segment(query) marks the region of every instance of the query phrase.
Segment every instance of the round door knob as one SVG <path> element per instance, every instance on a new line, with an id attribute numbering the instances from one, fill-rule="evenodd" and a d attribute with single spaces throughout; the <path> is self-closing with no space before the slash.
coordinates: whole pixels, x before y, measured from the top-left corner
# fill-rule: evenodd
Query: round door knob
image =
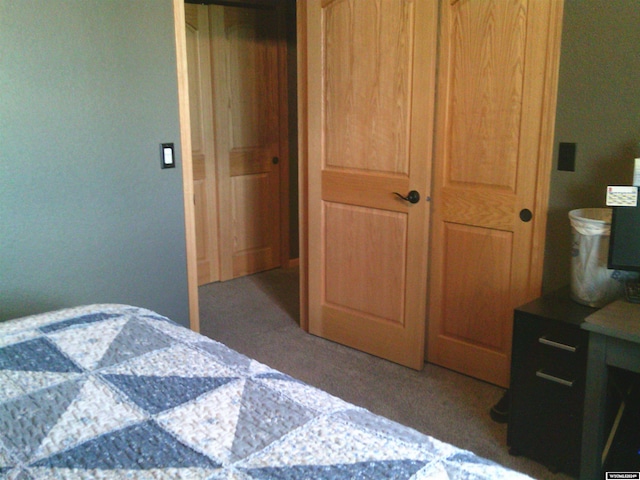
<path id="1" fill-rule="evenodd" d="M 528 222 L 532 219 L 533 215 L 531 211 L 530 210 L 525 208 L 526 209 L 522 209 L 519 214 L 520 219 L 524 222 Z"/>

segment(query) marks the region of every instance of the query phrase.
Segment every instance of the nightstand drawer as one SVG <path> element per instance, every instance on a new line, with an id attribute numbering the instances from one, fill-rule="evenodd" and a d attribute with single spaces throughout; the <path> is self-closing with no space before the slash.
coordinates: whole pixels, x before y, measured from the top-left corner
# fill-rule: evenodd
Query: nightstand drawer
<path id="1" fill-rule="evenodd" d="M 583 382 L 585 377 L 585 366 L 588 340 L 588 336 L 583 331 L 574 329 L 570 332 L 551 330 L 537 335 L 537 344 L 532 346 L 532 354 L 537 361 L 532 362 L 531 367 L 537 377 L 552 381 L 559 378 L 558 383 L 565 384 L 561 380 L 572 383 Z"/>
<path id="2" fill-rule="evenodd" d="M 514 347 L 513 355 L 517 361 L 516 372 L 530 378 L 534 376 L 545 381 L 550 381 L 569 387 L 579 383 L 584 383 L 588 336 L 584 331 L 574 327 L 566 328 L 560 325 L 555 325 L 548 321 L 537 319 L 524 315 L 517 318 L 514 325 L 514 334 L 518 337 Z"/>

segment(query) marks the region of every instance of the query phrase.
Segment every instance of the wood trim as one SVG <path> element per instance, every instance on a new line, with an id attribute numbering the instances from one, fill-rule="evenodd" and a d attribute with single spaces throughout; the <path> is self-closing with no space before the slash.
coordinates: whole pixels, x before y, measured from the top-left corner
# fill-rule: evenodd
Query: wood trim
<path id="1" fill-rule="evenodd" d="M 276 9 L 279 36 L 278 41 L 278 65 L 279 107 L 280 181 L 280 264 L 283 268 L 288 264 L 290 253 L 290 230 L 289 226 L 290 214 L 289 202 L 290 196 L 289 182 L 290 178 L 290 164 L 288 107 L 289 103 L 288 88 L 287 53 L 288 49 L 287 40 L 286 7 L 283 2 L 278 2 Z"/>
<path id="2" fill-rule="evenodd" d="M 185 237 L 187 267 L 188 297 L 190 328 L 196 332 L 200 331 L 198 294 L 197 263 L 195 229 L 195 222 L 193 180 L 193 168 L 191 152 L 191 137 L 187 65 L 186 42 L 186 32 L 184 6 L 184 0 L 173 0 L 174 22 L 178 93 L 178 103 L 179 113 L 183 187 L 184 197 Z"/>
<path id="3" fill-rule="evenodd" d="M 322 173 L 322 200 L 327 201 L 355 205 L 367 206 L 373 208 L 408 213 L 408 203 L 398 197 L 392 192 L 400 192 L 404 195 L 409 189 L 409 178 L 405 176 L 383 175 L 366 172 L 345 172 L 325 169 Z"/>
<path id="4" fill-rule="evenodd" d="M 525 55 L 538 65 L 544 65 L 544 76 L 542 81 L 533 81 L 531 75 L 525 77 L 523 96 L 529 99 L 541 99 L 536 101 L 528 100 L 529 112 L 523 112 L 524 119 L 521 128 L 525 131 L 536 132 L 537 135 L 526 136 L 521 143 L 519 154 L 521 158 L 537 158 L 536 181 L 527 195 L 531 203 L 517 205 L 515 212 L 533 205 L 534 218 L 530 226 L 525 223 L 516 221 L 515 228 L 524 230 L 531 229 L 528 235 L 522 235 L 529 243 L 529 257 L 518 258 L 519 265 L 514 263 L 514 272 L 527 272 L 529 276 L 520 278 L 512 277 L 512 283 L 521 285 L 521 289 L 513 290 L 511 295 L 512 305 L 516 307 L 541 296 L 544 261 L 544 252 L 551 170 L 553 161 L 553 142 L 559 70 L 560 43 L 564 0 L 556 0 L 546 3 L 533 3 L 530 7 L 534 13 L 528 25 L 527 35 L 532 38 L 543 38 L 545 43 L 531 52 L 533 42 L 529 43 Z"/>
<path id="5" fill-rule="evenodd" d="M 307 39 L 307 0 L 296 0 L 297 51 L 298 93 L 298 153 L 299 215 L 299 255 L 300 299 L 300 327 L 305 331 L 309 332 L 309 308 L 308 297 L 309 293 L 308 262 L 308 179 L 308 114 L 307 110 L 308 100 Z"/>
<path id="6" fill-rule="evenodd" d="M 537 214 L 537 220 L 533 227 L 531 269 L 529 281 L 531 299 L 540 296 L 542 290 L 546 235 L 548 212 L 548 200 L 550 189 L 550 181 L 553 162 L 554 138 L 560 63 L 561 43 L 563 20 L 564 0 L 555 0 L 550 9 L 548 25 L 553 25 L 554 29 L 549 35 L 545 72 L 547 72 L 546 79 L 543 89 L 542 116 L 543 120 L 540 130 L 540 145 L 542 145 L 538 153 L 539 159 L 537 176 L 539 180 L 536 187 L 534 210 Z"/>

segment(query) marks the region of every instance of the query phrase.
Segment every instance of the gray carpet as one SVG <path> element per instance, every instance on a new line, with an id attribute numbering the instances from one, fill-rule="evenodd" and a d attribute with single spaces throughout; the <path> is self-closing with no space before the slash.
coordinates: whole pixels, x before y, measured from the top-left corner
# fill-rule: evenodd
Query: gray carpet
<path id="1" fill-rule="evenodd" d="M 503 389 L 431 364 L 418 372 L 306 333 L 299 328 L 298 299 L 298 269 L 278 269 L 225 282 L 206 285 L 199 288 L 200 303 L 201 333 L 259 361 L 348 401 L 403 424 L 539 479 L 567 480 L 571 477 L 550 472 L 546 467 L 523 457 L 510 457 L 506 443 L 506 425 L 491 421 L 488 410 L 502 397 Z"/>

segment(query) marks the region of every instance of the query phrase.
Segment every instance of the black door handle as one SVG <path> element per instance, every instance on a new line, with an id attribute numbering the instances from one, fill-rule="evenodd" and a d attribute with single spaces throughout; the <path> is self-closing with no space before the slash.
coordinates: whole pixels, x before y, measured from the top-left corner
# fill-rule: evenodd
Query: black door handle
<path id="1" fill-rule="evenodd" d="M 407 195 L 408 196 L 404 196 L 397 192 L 393 192 L 394 194 L 400 198 L 413 204 L 418 203 L 420 200 L 420 196 L 419 192 L 415 190 L 411 190 Z"/>

